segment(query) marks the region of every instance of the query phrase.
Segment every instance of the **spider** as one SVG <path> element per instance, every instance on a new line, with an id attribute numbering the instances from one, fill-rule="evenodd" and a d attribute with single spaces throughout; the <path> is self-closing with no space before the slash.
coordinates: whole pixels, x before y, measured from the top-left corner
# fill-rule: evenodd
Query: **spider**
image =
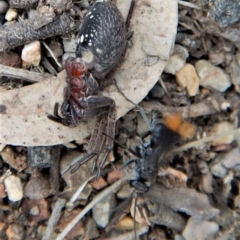
<path id="1" fill-rule="evenodd" d="M 116 67 L 125 51 L 127 41 L 125 23 L 121 14 L 115 5 L 105 0 L 101 0 L 94 3 L 90 8 L 80 28 L 78 43 L 76 54 L 77 58 L 68 58 L 65 65 L 67 86 L 64 91 L 64 101 L 61 107 L 62 118 L 58 113 L 59 104 L 56 104 L 54 108 L 54 115 L 48 115 L 50 119 L 69 127 L 76 127 L 80 121 L 84 121 L 96 115 L 100 115 L 90 140 L 87 150 L 87 154 L 78 161 L 78 166 L 95 156 L 98 160 L 98 156 L 105 145 L 103 156 L 97 165 L 98 169 L 97 177 L 100 175 L 100 171 L 110 150 L 112 149 L 115 135 L 115 104 L 113 100 L 107 97 L 98 95 L 99 89 L 98 83 L 94 77 L 102 79 Z"/>

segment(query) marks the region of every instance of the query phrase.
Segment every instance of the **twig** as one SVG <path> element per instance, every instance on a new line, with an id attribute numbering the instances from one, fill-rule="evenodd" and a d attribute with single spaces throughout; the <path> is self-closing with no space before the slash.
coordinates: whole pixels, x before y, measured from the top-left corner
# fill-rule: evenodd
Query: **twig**
<path id="1" fill-rule="evenodd" d="M 223 137 L 230 134 L 240 134 L 240 128 L 238 128 L 227 132 L 216 135 L 203 138 L 200 139 L 195 141 L 190 142 L 182 146 L 178 147 L 174 149 L 173 148 L 173 152 L 177 152 L 186 150 L 193 147 L 197 147 L 202 144 L 208 142 L 209 142 L 218 138 Z"/>
<path id="2" fill-rule="evenodd" d="M 23 9 L 29 9 L 37 5 L 39 1 L 40 0 L 24 0 L 26 1 L 18 0 L 10 0 L 9 2 L 11 7 Z"/>
<path id="3" fill-rule="evenodd" d="M 58 199 L 55 205 L 52 213 L 50 219 L 49 219 L 47 228 L 43 237 L 42 240 L 51 240 L 52 238 L 52 234 L 54 230 L 54 227 L 57 223 L 60 217 L 62 208 L 66 205 L 65 204 L 66 200 L 64 199 L 58 198 Z"/>
<path id="4" fill-rule="evenodd" d="M 124 176 L 124 177 L 113 184 L 108 188 L 96 195 L 96 197 L 72 220 L 56 239 L 57 240 L 63 240 L 64 238 L 71 230 L 84 216 L 88 211 L 92 209 L 94 205 L 98 203 L 100 201 L 124 182 L 128 180 L 132 177 L 132 174 L 128 174 Z"/>
<path id="5" fill-rule="evenodd" d="M 202 8 L 195 4 L 185 1 L 178 0 L 178 3 L 181 5 L 196 9 L 200 10 L 204 10 Z"/>
<path id="6" fill-rule="evenodd" d="M 17 68 L 5 66 L 0 64 L 0 75 L 12 78 L 20 79 L 31 82 L 39 82 L 44 80 L 48 78 L 52 78 L 53 76 L 49 74 L 45 73 L 39 73 L 25 70 Z"/>
<path id="7" fill-rule="evenodd" d="M 14 24 L 2 28 L 0 36 L 1 37 L 0 46 L 0 51 L 5 51 L 25 44 L 34 40 L 43 39 L 72 32 L 78 27 L 78 23 L 74 21 L 71 17 L 70 13 L 65 12 L 61 15 L 54 18 L 53 21 L 44 26 L 38 25 L 45 21 L 46 16 L 40 16 L 33 19 L 26 20 L 22 22 L 18 22 Z M 39 28 L 37 27 L 42 26 Z"/>
<path id="8" fill-rule="evenodd" d="M 62 65 L 59 63 L 54 54 L 52 51 L 44 41 L 42 41 L 42 42 L 45 47 L 49 52 L 52 57 L 55 61 L 57 65 L 61 68 L 62 68 Z"/>
<path id="9" fill-rule="evenodd" d="M 175 107 L 165 106 L 159 102 L 153 101 L 150 102 L 144 101 L 140 104 L 143 108 L 146 113 L 150 113 L 153 110 L 157 110 L 162 113 L 176 113 L 180 114 L 183 118 L 188 118 L 188 117 L 192 118 L 193 117 L 197 117 L 212 114 L 217 113 L 217 110 L 215 106 L 213 106 L 212 102 L 209 100 L 203 100 L 202 102 L 188 106 L 184 107 Z M 218 100 L 219 105 L 222 103 L 219 101 Z"/>

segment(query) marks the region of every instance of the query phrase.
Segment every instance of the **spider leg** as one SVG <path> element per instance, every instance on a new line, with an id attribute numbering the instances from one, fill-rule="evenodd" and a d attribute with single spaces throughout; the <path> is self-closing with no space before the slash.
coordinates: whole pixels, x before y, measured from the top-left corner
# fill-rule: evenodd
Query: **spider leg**
<path id="1" fill-rule="evenodd" d="M 57 102 L 54 107 L 54 111 L 53 115 L 49 114 L 47 116 L 50 120 L 60 123 L 64 122 L 63 121 L 63 119 L 58 113 L 59 105 Z"/>

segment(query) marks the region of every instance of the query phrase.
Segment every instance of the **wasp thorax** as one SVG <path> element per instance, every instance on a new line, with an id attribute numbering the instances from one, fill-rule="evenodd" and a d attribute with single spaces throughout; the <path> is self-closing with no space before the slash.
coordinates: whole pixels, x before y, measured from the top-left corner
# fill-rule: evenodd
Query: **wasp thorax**
<path id="1" fill-rule="evenodd" d="M 122 56 L 126 46 L 126 33 L 125 24 L 122 16 L 117 7 L 109 2 L 99 1 L 90 7 L 88 12 L 81 26 L 79 33 L 78 45 L 77 50 L 77 56 L 82 58 L 85 61 L 87 68 L 91 69 L 94 76 L 98 78 L 102 78 L 106 76 L 119 62 Z"/>

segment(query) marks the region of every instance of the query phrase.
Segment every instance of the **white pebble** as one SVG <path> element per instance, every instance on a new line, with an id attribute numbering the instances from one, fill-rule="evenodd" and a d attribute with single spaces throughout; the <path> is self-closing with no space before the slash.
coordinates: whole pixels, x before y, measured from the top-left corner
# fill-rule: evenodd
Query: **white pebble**
<path id="1" fill-rule="evenodd" d="M 213 66 L 212 64 L 205 60 L 200 60 L 196 63 L 195 67 L 198 74 L 200 78 L 200 85 L 206 88 L 211 89 L 218 90 L 216 91 L 222 92 L 226 91 L 231 85 L 230 76 L 225 73 L 221 68 Z"/>
<path id="2" fill-rule="evenodd" d="M 34 65 L 37 66 L 39 65 L 41 58 L 41 45 L 39 41 L 34 41 L 30 43 L 25 45 L 22 51 L 22 55 L 21 56 L 22 60 L 26 62 Z"/>
<path id="3" fill-rule="evenodd" d="M 76 51 L 77 47 L 77 39 L 63 39 L 63 43 L 64 51 L 66 52 L 70 52 L 74 53 Z M 82 43 L 84 39 L 84 38 L 83 34 L 80 39 L 81 44 Z"/>
<path id="4" fill-rule="evenodd" d="M 12 21 L 16 19 L 18 15 L 17 10 L 12 8 L 10 8 L 9 10 L 8 8 L 7 14 L 6 12 L 5 19 L 8 21 Z"/>
<path id="5" fill-rule="evenodd" d="M 187 49 L 179 45 L 175 45 L 173 53 L 168 61 L 167 65 L 165 67 L 164 72 L 169 73 L 175 75 L 175 73 L 181 69 L 184 65 L 188 56 L 189 56 Z"/>
<path id="6" fill-rule="evenodd" d="M 21 181 L 19 177 L 12 175 L 5 179 L 4 183 L 9 200 L 14 202 L 19 201 L 23 198 L 23 189 Z"/>

